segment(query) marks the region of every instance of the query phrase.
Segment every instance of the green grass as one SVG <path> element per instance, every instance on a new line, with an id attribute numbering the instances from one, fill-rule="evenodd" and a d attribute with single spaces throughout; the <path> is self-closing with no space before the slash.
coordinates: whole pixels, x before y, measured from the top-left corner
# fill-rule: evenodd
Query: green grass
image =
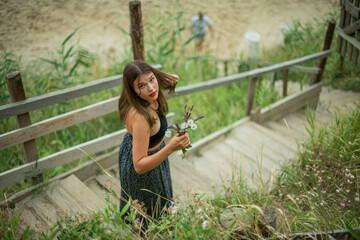
<path id="1" fill-rule="evenodd" d="M 178 213 L 166 216 L 161 222 L 151 225 L 148 231 L 144 234 L 150 238 L 187 238 L 192 239 L 205 238 L 220 239 L 244 236 L 255 238 L 262 234 L 256 226 L 262 209 L 268 208 L 278 213 L 284 220 L 276 230 L 269 228 L 267 232 L 268 236 L 277 236 L 282 232 L 310 231 L 359 226 L 359 176 L 359 135 L 355 134 L 359 128 L 359 109 L 343 118 L 337 117 L 333 126 L 323 130 L 316 136 L 309 127 L 312 139 L 303 145 L 306 151 L 300 153 L 298 162 L 283 169 L 274 192 L 266 191 L 266 186 L 261 186 L 259 191 L 253 193 L 241 177 L 234 179 L 226 190 L 226 195 L 212 200 L 205 196 L 197 196 L 192 203 L 178 209 Z M 0 104 L 7 104 L 11 102 L 6 89 L 5 75 L 12 70 L 20 70 L 28 98 L 51 92 L 101 78 L 121 74 L 123 68 L 132 58 L 130 50 L 125 51 L 125 55 L 118 59 L 111 59 L 106 65 L 98 61 L 96 55 L 85 49 L 78 43 L 68 46 L 70 38 L 76 37 L 76 30 L 63 41 L 52 58 L 23 65 L 18 60 L 12 53 L 5 50 L 1 55 L 0 68 Z M 154 9 L 144 23 L 146 32 L 145 37 L 146 55 L 148 63 L 159 63 L 163 65 L 163 70 L 180 76 L 178 87 L 217 78 L 225 75 L 223 62 L 209 52 L 200 55 L 193 52 L 194 46 L 183 37 L 183 28 L 181 24 L 182 10 L 163 14 Z M 170 110 L 176 113 L 174 122 L 181 122 L 184 105 L 195 105 L 193 116 L 206 116 L 199 123 L 198 130 L 190 135 L 193 142 L 244 117 L 249 82 L 241 82 L 169 100 Z M 94 120 L 79 124 L 36 139 L 40 158 L 53 153 L 123 128 L 116 112 Z M 328 16 L 311 21 L 316 24 L 295 22 L 292 28 L 285 33 L 286 45 L 278 49 L 270 50 L 264 53 L 264 62 L 277 63 L 300 57 L 320 51 L 326 29 Z M 32 237 L 42 239 L 51 238 L 50 234 L 62 234 L 71 237 L 81 232 L 84 239 L 102 236 L 110 239 L 119 236 L 118 231 L 123 231 L 117 207 L 110 204 L 109 208 L 91 218 L 81 219 L 63 219 L 48 235 L 40 236 L 29 230 L 25 239 Z M 34 111 L 30 113 L 33 122 L 37 122 L 96 102 L 118 96 L 120 92 L 119 87 L 108 90 Z M 324 77 L 325 84 L 346 89 L 359 90 L 359 71 L 350 63 L 345 61 L 343 70 L 339 69 L 338 55 L 334 50 L 332 56 L 328 59 Z M 241 207 L 254 216 L 253 222 L 243 230 L 223 228 L 219 222 L 220 212 L 231 206 Z M 257 84 L 254 107 L 267 106 L 280 98 L 277 92 L 272 91 L 266 74 Z M 24 163 L 21 146 L 14 146 L 0 152 L 0 173 Z M 1 211 L 5 226 L 1 224 L 0 233 L 5 239 L 20 238 L 22 233 L 16 230 L 21 223 L 21 218 L 9 212 Z M 44 173 L 45 179 L 49 179 L 89 160 L 87 157 Z M 20 190 L 30 186 L 26 181 L 0 190 L 2 200 Z M 228 75 L 247 70 L 239 52 L 239 60 L 228 64 L 227 71 Z M 0 132 L 4 133 L 17 128 L 15 118 L 0 120 Z M 309 83 L 309 75 L 290 72 L 289 78 L 304 84 Z M 119 36 L 128 37 L 127 32 L 119 25 Z M 336 44 L 336 35 L 331 46 L 333 51 Z M 333 179 L 328 179 L 328 172 L 332 173 Z M 105 227 L 117 230 L 112 232 L 107 231 Z M 12 226 L 8 231 L 6 223 Z M 315 62 L 307 66 L 317 66 Z M 282 73 L 277 73 L 279 80 Z M 328 184 L 329 180 L 336 185 Z M 334 13 L 331 17 L 338 18 Z M 347 180 L 353 180 L 350 185 Z"/>
<path id="2" fill-rule="evenodd" d="M 231 239 L 235 238 L 260 239 L 267 237 L 273 238 L 296 232 L 330 231 L 336 229 L 350 229 L 359 227 L 360 217 L 360 180 L 359 176 L 360 138 L 358 131 L 360 124 L 360 108 L 356 108 L 341 117 L 334 116 L 332 123 L 328 126 L 320 129 L 305 142 L 295 161 L 281 170 L 272 190 L 268 191 L 270 182 L 266 183 L 255 192 L 250 189 L 247 182 L 242 179 L 240 170 L 237 178 L 233 179 L 225 190 L 226 195 L 217 195 L 216 199 L 211 199 L 205 195 L 194 195 L 185 202 L 178 202 L 176 206 L 171 208 L 168 215 L 159 221 L 151 222 L 148 229 L 141 234 L 147 239 Z M 28 230 L 27 235 L 37 239 L 51 239 L 55 236 L 70 237 L 76 236 L 80 239 L 98 238 L 107 239 L 117 238 L 126 239 L 130 231 L 121 218 L 122 213 L 118 210 L 118 203 L 109 203 L 107 208 L 91 216 L 63 217 L 48 233 L 38 236 L 33 230 Z M 22 232 L 18 230 L 21 218 L 17 215 L 12 216 L 12 209 L 2 212 L 3 224 L 0 229 L 3 236 L 21 236 Z M 220 220 L 225 210 L 239 208 L 244 212 L 238 212 L 231 225 L 224 227 Z M 270 212 L 276 216 L 276 226 L 272 227 L 262 223 L 260 220 L 263 213 Z M 132 212 L 130 220 L 134 221 L 136 217 L 136 211 L 140 210 L 136 204 L 132 204 L 130 208 Z M 139 230 L 134 235 L 142 233 L 135 222 L 132 227 Z M 239 223 L 248 223 L 240 228 Z M 8 228 L 8 224 L 13 227 Z"/>

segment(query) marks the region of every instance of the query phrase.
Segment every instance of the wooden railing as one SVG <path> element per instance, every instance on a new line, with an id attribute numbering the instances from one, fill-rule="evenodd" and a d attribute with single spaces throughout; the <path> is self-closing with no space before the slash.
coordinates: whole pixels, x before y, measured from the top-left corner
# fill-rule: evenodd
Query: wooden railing
<path id="1" fill-rule="evenodd" d="M 345 58 L 347 54 L 347 59 L 352 62 L 354 66 L 360 67 L 360 60 L 359 56 L 360 46 L 360 0 L 340 0 L 341 11 L 340 14 L 340 21 L 338 29 L 337 27 L 338 39 L 337 51 L 340 55 L 341 61 L 341 65 L 343 65 L 344 58 Z"/>
<path id="2" fill-rule="evenodd" d="M 109 134 L 75 146 L 14 168 L 4 172 L 0 173 L 0 188 L 11 185 L 31 177 L 37 176 L 45 171 L 74 161 L 83 157 L 85 152 L 89 154 L 100 152 L 119 145 L 127 130 L 123 129 L 122 130 Z M 36 138 L 79 123 L 93 119 L 112 112 L 117 111 L 117 105 L 118 97 L 110 99 L 45 120 L 4 134 L 0 135 L 0 149 L 6 148 L 32 140 Z M 28 99 L 6 105 L 0 107 L 0 118 L 4 118 L 24 114 L 29 111 L 86 95 L 92 93 L 121 85 L 122 81 L 122 75 L 98 80 L 75 87 Z M 293 66 L 320 59 L 327 58 L 331 53 L 330 49 L 316 53 L 300 58 L 277 64 L 272 65 L 237 74 L 177 88 L 175 97 L 182 96 L 203 91 L 238 82 L 256 78 L 266 74 L 287 69 L 291 69 Z M 254 96 L 255 86 L 249 88 L 247 108 L 251 110 Z M 320 73 L 315 67 L 313 73 Z"/>

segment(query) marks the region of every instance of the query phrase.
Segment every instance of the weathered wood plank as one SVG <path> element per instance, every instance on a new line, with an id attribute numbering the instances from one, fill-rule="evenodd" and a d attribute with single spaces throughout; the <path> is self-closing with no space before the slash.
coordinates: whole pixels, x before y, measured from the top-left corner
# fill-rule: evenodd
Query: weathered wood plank
<path id="1" fill-rule="evenodd" d="M 348 52 L 347 57 L 348 61 L 351 61 L 352 60 L 353 52 L 353 45 L 349 44 Z M 351 17 L 350 18 L 349 23 L 346 25 L 349 26 L 353 24 L 351 23 L 355 21 L 359 18 L 357 18 L 353 16 Z M 352 4 L 353 2 L 353 0 L 348 0 L 348 2 L 346 2 Z M 349 36 L 354 37 L 354 34 L 348 34 Z"/>
<path id="2" fill-rule="evenodd" d="M 23 200 L 35 192 L 40 188 L 57 181 L 61 179 L 65 178 L 73 174 L 82 181 L 84 181 L 96 175 L 101 168 L 108 170 L 117 166 L 118 160 L 118 149 L 113 151 L 95 158 L 95 161 L 90 161 L 83 164 L 77 167 L 55 177 L 47 181 L 23 190 L 13 195 L 0 203 L 0 209 L 7 208 L 5 207 L 11 202 L 15 204 Z"/>
<path id="3" fill-rule="evenodd" d="M 96 212 L 100 210 L 100 208 L 105 208 L 106 204 L 104 200 L 99 197 L 86 186 L 86 185 L 73 175 L 70 175 L 70 176 L 58 182 L 57 186 L 65 190 L 74 200 L 75 201 L 71 204 L 75 204 L 79 206 L 79 207 L 87 212 L 91 212 L 94 211 Z"/>
<path id="4" fill-rule="evenodd" d="M 345 3 L 345 12 L 344 23 L 344 27 L 348 26 L 350 24 L 351 18 L 351 14 L 347 11 L 346 6 L 346 4 L 347 0 Z M 342 45 L 340 53 L 341 56 L 345 58 L 346 57 L 346 53 L 348 48 L 348 41 L 345 40 Z"/>
<path id="5" fill-rule="evenodd" d="M 283 89 L 282 96 L 285 97 L 287 96 L 288 88 L 288 69 L 284 69 L 283 72 Z"/>
<path id="6" fill-rule="evenodd" d="M 37 109 L 57 103 L 68 100 L 113 87 L 121 84 L 122 75 L 118 75 L 111 77 L 98 80 L 71 88 L 58 91 L 29 99 L 16 103 L 0 106 L 0 119 L 12 116 Z M 331 51 L 329 50 L 313 54 L 283 63 L 276 64 L 258 69 L 256 69 L 242 73 L 205 82 L 177 88 L 176 96 L 180 96 L 210 89 L 247 79 L 248 78 L 261 76 L 268 73 L 311 61 L 322 58 L 327 57 L 331 55 Z M 160 64 L 153 67 L 160 68 Z M 169 99 L 174 96 L 168 96 Z"/>
<path id="7" fill-rule="evenodd" d="M 99 174 L 95 177 L 95 181 L 100 185 L 107 191 L 111 194 L 112 191 L 115 191 L 118 197 L 120 197 L 121 189 L 119 180 L 114 177 L 110 174 L 110 177 L 108 174 L 102 173 L 104 174 Z"/>
<path id="8" fill-rule="evenodd" d="M 294 143 L 292 143 L 285 138 L 277 132 L 272 131 L 269 129 L 261 125 L 254 122 L 250 122 L 249 124 L 254 130 L 256 129 L 260 132 L 274 139 L 272 140 L 275 141 L 287 148 L 290 154 L 292 152 L 294 155 L 296 151 L 297 153 L 297 145 Z"/>
<path id="9" fill-rule="evenodd" d="M 76 124 L 90 120 L 115 111 L 117 110 L 118 96 L 92 105 L 51 118 L 34 124 L 29 126 L 25 127 L 0 135 L 0 150 L 4 149 L 23 142 L 40 137 L 53 132 L 72 126 Z"/>
<path id="10" fill-rule="evenodd" d="M 240 120 L 232 124 L 231 125 L 221 129 L 201 139 L 193 144 L 192 143 L 192 148 L 190 148 L 186 154 L 188 156 L 192 154 L 195 154 L 197 150 L 215 140 L 232 131 L 232 129 L 233 129 L 245 123 L 251 120 L 250 119 L 249 117 L 245 117 Z M 182 151 L 177 152 L 180 154 L 181 152 Z"/>
<path id="11" fill-rule="evenodd" d="M 340 2 L 341 7 L 340 16 L 339 26 L 342 30 L 345 26 L 345 9 L 343 1 Z M 341 50 L 342 46 L 345 42 L 345 40 L 340 36 L 338 36 L 337 48 L 336 51 L 340 54 L 341 54 Z M 341 57 L 343 57 L 342 55 Z"/>
<path id="12" fill-rule="evenodd" d="M 352 44 L 353 46 L 359 50 L 360 50 L 360 42 L 358 42 L 355 38 L 348 36 L 350 35 L 345 34 L 343 30 L 342 29 L 338 27 L 337 29 L 337 33 L 344 39 L 348 42 Z"/>
<path id="13" fill-rule="evenodd" d="M 26 98 L 22 80 L 20 72 L 16 71 L 6 75 L 6 80 L 11 100 L 14 103 L 21 101 L 26 100 Z M 34 139 L 30 139 L 22 144 L 22 148 L 26 162 L 32 162 L 37 161 L 39 157 L 36 142 Z M 22 128 L 31 125 L 31 121 L 30 114 L 26 112 L 16 116 L 18 128 Z M 40 173 L 40 175 L 32 177 L 32 184 L 35 185 L 38 183 L 43 181 L 43 177 Z"/>
<path id="14" fill-rule="evenodd" d="M 360 20 L 357 20 L 357 21 L 348 26 L 343 29 L 344 33 L 350 35 L 350 34 L 354 34 L 356 31 L 360 29 Z"/>
<path id="15" fill-rule="evenodd" d="M 319 73 L 320 69 L 316 67 L 310 67 L 304 66 L 297 65 L 289 67 L 289 70 L 302 72 L 305 73 L 315 74 Z"/>
<path id="16" fill-rule="evenodd" d="M 0 174 L 0 188 L 8 186 L 45 171 L 74 161 L 87 156 L 86 154 L 90 155 L 95 153 L 109 149 L 109 148 L 119 146 L 126 132 L 126 128 L 121 130 L 101 137 L 100 137 L 84 143 L 78 145 L 50 155 L 40 159 L 36 162 L 28 163 L 1 173 Z M 169 122 L 173 122 L 173 113 L 169 113 L 167 116 Z"/>
<path id="17" fill-rule="evenodd" d="M 309 104 L 313 104 L 313 101 L 317 100 L 321 91 L 322 85 L 321 83 L 317 83 L 312 86 L 306 90 L 297 94 L 284 98 L 280 100 L 266 108 L 262 109 L 258 121 L 260 123 L 270 120 L 278 119 L 291 111 L 295 111 Z"/>
<path id="18" fill-rule="evenodd" d="M 181 96 L 201 91 L 203 91 L 222 86 L 232 83 L 246 80 L 250 78 L 257 77 L 276 71 L 283 70 L 281 69 L 289 68 L 290 66 L 302 64 L 311 61 L 327 57 L 331 55 L 331 50 L 324 51 L 313 54 L 303 57 L 285 62 L 264 67 L 237 74 L 208 81 L 181 87 L 178 87 L 176 90 L 175 96 L 166 96 L 170 98 L 177 96 Z"/>
<path id="19" fill-rule="evenodd" d="M 132 42 L 133 56 L 134 59 L 138 59 L 145 60 L 144 45 L 144 31 L 142 21 L 141 1 L 130 1 L 129 3 L 130 17 L 130 21 L 131 25 L 130 30 L 131 38 Z"/>
<path id="20" fill-rule="evenodd" d="M 35 162 L 25 164 L 15 168 L 9 170 L 5 172 L 0 173 L 0 188 L 2 188 L 23 180 L 27 178 L 50 169 L 66 164 L 86 156 L 85 152 L 88 154 L 92 154 L 98 152 L 108 149 L 112 147 L 119 146 L 125 133 L 126 133 L 126 129 L 121 130 L 87 142 L 78 145 L 45 157 L 38 160 L 36 164 Z"/>
<path id="21" fill-rule="evenodd" d="M 359 55 L 359 50 L 355 48 L 353 58 L 353 65 L 356 66 L 357 66 L 358 59 Z M 356 38 L 359 43 L 360 41 L 360 20 L 356 21 L 359 22 L 358 28 L 356 34 Z M 355 0 L 355 6 L 359 7 L 360 3 L 360 1 L 359 0 Z"/>
<path id="22" fill-rule="evenodd" d="M 250 81 L 249 85 L 248 90 L 247 102 L 245 115 L 248 116 L 249 116 L 252 109 L 253 104 L 255 95 L 256 86 L 257 78 L 252 78 Z"/>
<path id="23" fill-rule="evenodd" d="M 26 100 L 1 106 L 0 107 L 0 119 L 1 119 L 13 116 L 38 109 L 58 103 L 62 102 L 104 90 L 121 85 L 122 83 L 122 74 L 92 81 L 84 84 L 50 93 L 35 97 L 26 99 Z M 161 65 L 157 64 L 155 65 L 151 65 L 155 68 L 161 69 Z"/>
<path id="24" fill-rule="evenodd" d="M 304 72 L 305 73 L 316 74 L 321 70 L 318 68 L 314 67 L 310 67 L 299 65 L 295 65 L 291 66 L 287 69 L 294 71 Z M 265 63 L 261 63 L 262 66 L 270 66 L 274 64 Z"/>
<path id="25" fill-rule="evenodd" d="M 330 49 L 334 33 L 336 22 L 335 20 L 330 20 L 328 23 L 327 29 L 323 46 L 323 51 L 328 50 Z M 325 69 L 327 58 L 323 58 L 319 61 L 318 66 L 318 67 L 320 70 L 319 72 L 314 79 L 314 82 L 311 82 L 311 84 L 321 82 L 322 76 Z"/>
<path id="26" fill-rule="evenodd" d="M 89 106 L 48 119 L 34 124 L 29 126 L 25 127 L 0 135 L 0 150 L 4 149 L 23 142 L 66 128 L 82 122 L 83 122 L 99 117 L 112 112 L 117 111 L 118 96 Z M 169 124 L 173 121 L 174 114 L 170 112 L 167 116 Z"/>
<path id="27" fill-rule="evenodd" d="M 350 3 L 350 1 L 346 1 L 345 4 L 345 11 L 349 13 L 349 15 L 350 15 L 355 18 L 358 19 L 360 18 L 360 8 L 356 7 L 352 2 L 352 0 L 351 1 Z"/>
<path id="28" fill-rule="evenodd" d="M 8 104 L 0 107 L 0 119 L 9 117 L 26 112 L 28 112 L 48 106 L 76 98 L 107 89 L 118 86 L 122 84 L 122 74 L 114 76 L 89 82 L 84 84 L 69 88 L 57 91 L 27 99 L 18 103 Z"/>

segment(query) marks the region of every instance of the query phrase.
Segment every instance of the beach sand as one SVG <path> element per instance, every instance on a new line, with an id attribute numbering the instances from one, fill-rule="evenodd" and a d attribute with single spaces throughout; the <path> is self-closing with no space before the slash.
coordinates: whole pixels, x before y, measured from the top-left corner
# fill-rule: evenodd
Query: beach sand
<path id="1" fill-rule="evenodd" d="M 102 57 L 109 57 L 122 54 L 124 48 L 129 48 L 131 43 L 130 38 L 125 36 L 116 26 L 116 24 L 127 30 L 130 28 L 129 9 L 129 1 L 121 0 L 1 0 L 0 4 L 0 49 L 6 47 L 7 51 L 11 51 L 16 55 L 21 57 L 21 61 L 25 62 L 40 57 L 49 57 L 52 53 L 70 33 L 79 28 L 74 39 L 79 40 L 79 44 Z M 189 29 L 191 17 L 201 11 L 211 19 L 215 33 L 206 40 L 212 54 L 224 59 L 233 57 L 246 52 L 247 48 L 245 33 L 250 31 L 259 33 L 261 37 L 260 48 L 269 48 L 280 43 L 281 39 L 280 27 L 285 23 L 296 19 L 303 21 L 321 16 L 331 11 L 341 11 L 337 0 L 258 0 L 254 1 L 246 0 L 213 0 L 199 1 L 181 0 L 177 1 L 173 0 L 164 1 L 160 0 L 144 0 L 142 4 L 143 21 L 146 22 L 151 17 L 151 13 L 156 7 L 161 12 L 169 11 L 174 13 L 183 7 L 184 13 L 182 20 L 183 26 Z M 189 30 L 185 34 L 191 35 Z"/>

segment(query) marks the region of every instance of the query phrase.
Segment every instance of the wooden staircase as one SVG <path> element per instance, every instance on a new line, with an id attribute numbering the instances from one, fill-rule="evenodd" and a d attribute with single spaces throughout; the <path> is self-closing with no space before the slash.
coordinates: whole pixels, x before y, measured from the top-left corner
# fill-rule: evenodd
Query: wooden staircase
<path id="1" fill-rule="evenodd" d="M 275 179 L 277 171 L 284 165 L 288 164 L 295 158 L 301 142 L 305 140 L 310 136 L 305 127 L 310 127 L 307 119 L 308 109 L 300 109 L 300 110 L 290 113 L 280 119 L 276 120 L 267 121 L 261 124 L 254 122 L 248 116 L 235 123 L 220 134 L 215 133 L 216 137 L 209 136 L 208 139 L 202 139 L 202 143 L 198 146 L 196 142 L 191 152 L 183 161 L 180 154 L 175 154 L 171 156 L 172 175 L 174 190 L 178 198 L 182 199 L 186 193 L 205 193 L 212 196 L 215 192 L 221 193 L 224 185 L 228 184 L 230 180 L 238 177 L 241 171 L 242 178 L 247 181 L 249 187 L 256 188 L 259 184 L 259 180 L 263 184 L 268 183 L 267 187 L 271 189 L 271 180 Z M 341 114 L 347 111 L 351 108 L 359 107 L 360 93 L 355 93 L 350 91 L 334 90 L 323 86 L 316 111 L 311 111 L 315 118 L 315 130 L 318 130 L 330 123 L 336 113 Z M 206 181 L 199 180 L 199 178 Z"/>
<path id="2" fill-rule="evenodd" d="M 264 183 L 275 176 L 276 171 L 296 157 L 296 153 L 299 147 L 298 143 L 309 137 L 305 127 L 307 124 L 305 108 L 291 113 L 280 119 L 265 122 L 261 124 L 254 121 L 249 117 L 244 118 L 230 126 L 211 135 L 194 144 L 185 159 L 181 159 L 180 151 L 170 156 L 171 172 L 175 197 L 182 200 L 189 194 L 202 193 L 212 196 L 214 192 L 221 192 L 224 185 L 228 184 L 230 180 L 239 175 L 241 169 L 243 178 L 247 180 L 250 186 L 255 188 L 260 180 Z M 45 231 L 60 218 L 65 215 L 80 216 L 86 219 L 91 213 L 107 206 L 105 198 L 109 198 L 111 202 L 118 204 L 118 199 L 111 194 L 113 189 L 119 197 L 120 191 L 118 168 L 115 164 L 105 172 L 81 182 L 75 175 L 70 175 L 39 189 L 35 193 L 16 204 L 16 211 L 21 212 L 25 222 L 38 231 Z M 359 107 L 360 93 L 347 92 L 339 90 L 333 90 L 323 87 L 315 114 L 316 130 L 328 123 L 334 115 L 335 111 L 346 111 L 348 107 Z"/>

